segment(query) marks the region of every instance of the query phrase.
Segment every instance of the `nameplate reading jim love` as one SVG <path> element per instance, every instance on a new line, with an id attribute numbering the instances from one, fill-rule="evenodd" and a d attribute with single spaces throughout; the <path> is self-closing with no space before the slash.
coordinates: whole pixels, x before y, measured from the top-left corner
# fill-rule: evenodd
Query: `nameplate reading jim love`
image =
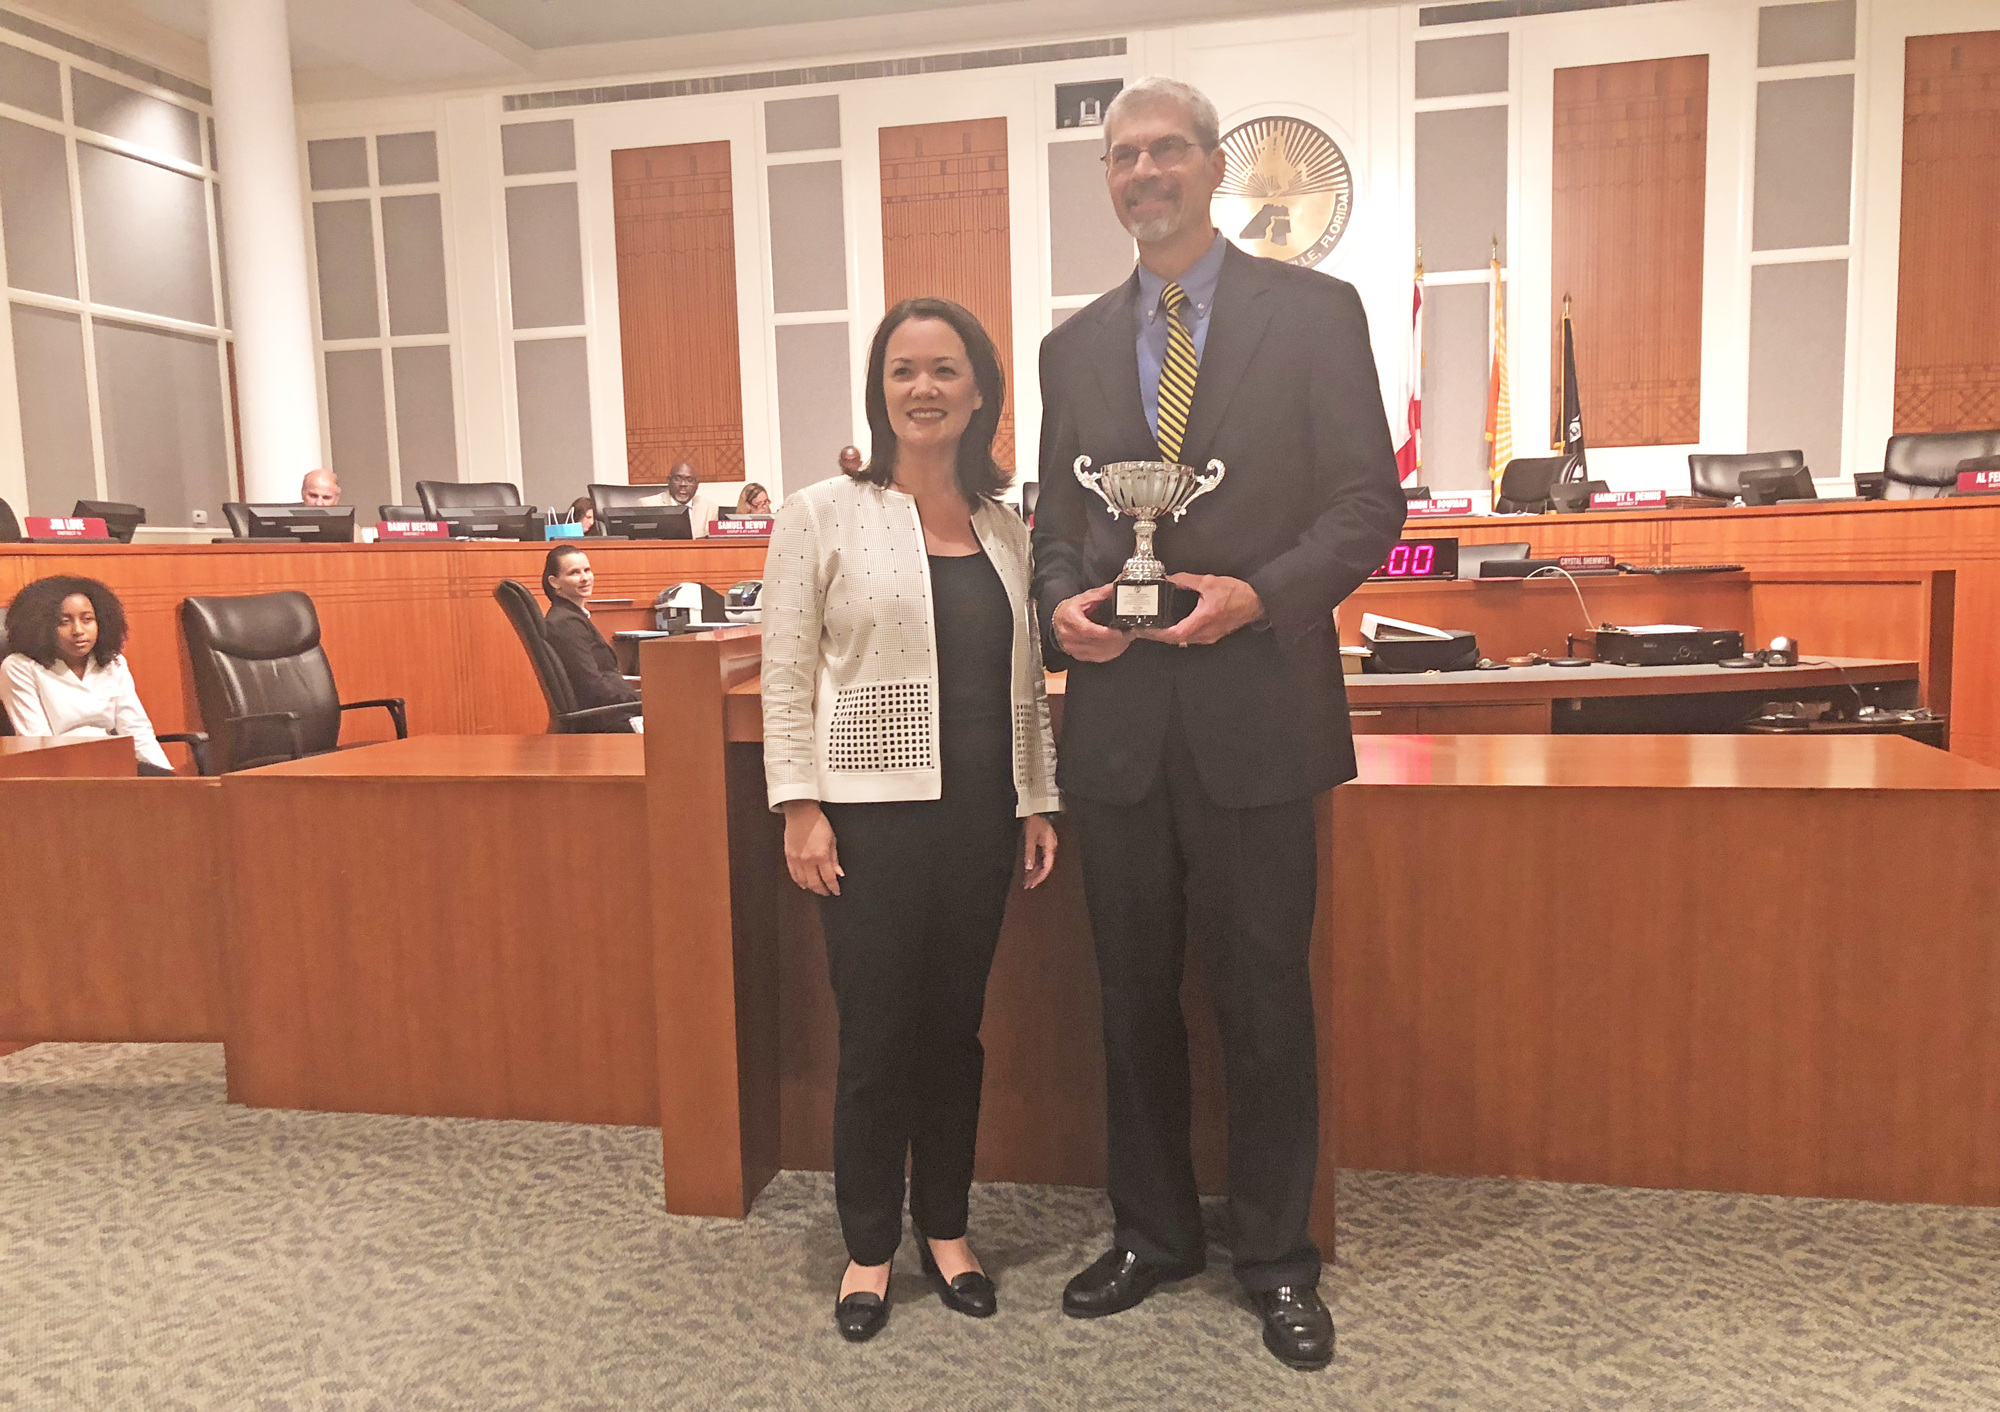
<path id="1" fill-rule="evenodd" d="M 2000 470 L 1969 470 L 1958 472 L 1955 490 L 1961 494 L 2000 493 Z"/>
<path id="2" fill-rule="evenodd" d="M 1663 490 L 1643 490 L 1639 491 L 1616 491 L 1592 493 L 1589 508 L 1593 510 L 1654 509 L 1667 508 L 1668 493 Z"/>
<path id="3" fill-rule="evenodd" d="M 715 520 L 709 527 L 708 532 L 710 538 L 735 537 L 762 537 L 770 534 L 775 519 L 769 516 L 757 516 Z"/>
<path id="4" fill-rule="evenodd" d="M 106 540 L 110 538 L 105 521 L 101 518 L 43 517 L 28 516 L 24 520 L 26 537 L 33 539 L 57 539 Z"/>
<path id="5" fill-rule="evenodd" d="M 1453 496 L 1411 501 L 1406 506 L 1407 513 L 1412 516 L 1452 516 L 1469 515 L 1473 513 L 1472 500 L 1470 496 Z"/>
<path id="6" fill-rule="evenodd" d="M 378 541 L 400 540 L 450 539 L 449 529 L 443 522 L 431 521 L 380 521 L 377 526 Z"/>

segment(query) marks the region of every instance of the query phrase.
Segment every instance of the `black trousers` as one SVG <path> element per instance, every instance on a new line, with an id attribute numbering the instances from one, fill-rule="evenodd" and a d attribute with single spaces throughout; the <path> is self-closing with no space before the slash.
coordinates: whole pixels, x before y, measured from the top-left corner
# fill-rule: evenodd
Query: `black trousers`
<path id="1" fill-rule="evenodd" d="M 1318 1148 L 1317 1075 L 1309 955 L 1316 882 L 1314 818 L 1310 799 L 1250 809 L 1223 809 L 1203 789 L 1177 716 L 1170 725 L 1161 771 L 1147 797 L 1129 807 L 1070 798 L 1066 805 L 1079 824 L 1084 882 L 1098 958 L 1106 1055 L 1109 1181 L 1117 1244 L 1155 1262 L 1191 1271 L 1205 1264 L 1205 1242 L 1190 1151 L 1190 1089 L 1186 1035 L 1180 995 L 1188 933 L 1200 949 L 1216 1008 L 1228 1090 L 1228 1193 L 1234 1271 L 1249 1290 L 1316 1285 L 1322 1259 L 1307 1230 Z"/>
<path id="2" fill-rule="evenodd" d="M 885 1264 L 901 1242 L 906 1153 L 911 1217 L 926 1238 L 953 1239 L 965 1235 L 985 1056 L 979 1037 L 987 981 L 1004 914 L 1021 832 L 1010 765 L 1003 756 L 996 769 L 945 769 L 944 796 L 936 801 L 824 805 L 844 873 L 841 896 L 820 901 L 839 1024 L 839 1053 L 834 1112 L 834 1160 L 837 1209 L 848 1254 L 860 1265 Z"/>

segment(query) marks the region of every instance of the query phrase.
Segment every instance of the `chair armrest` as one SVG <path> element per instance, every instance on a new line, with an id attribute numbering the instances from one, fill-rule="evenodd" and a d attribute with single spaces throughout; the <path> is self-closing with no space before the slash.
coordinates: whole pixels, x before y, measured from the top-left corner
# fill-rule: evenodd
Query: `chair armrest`
<path id="1" fill-rule="evenodd" d="M 172 742 L 188 745 L 199 775 L 207 776 L 212 774 L 208 749 L 208 736 L 201 732 L 159 734 L 156 738 L 162 744 Z"/>
<path id="2" fill-rule="evenodd" d="M 615 703 L 564 713 L 559 719 L 564 726 L 580 725 L 613 720 L 628 720 L 642 713 L 642 703 Z"/>
<path id="3" fill-rule="evenodd" d="M 382 698 L 341 704 L 339 710 L 343 713 L 357 709 L 379 708 L 388 711 L 394 725 L 397 739 L 406 739 L 408 735 L 405 698 Z"/>
<path id="4" fill-rule="evenodd" d="M 226 719 L 222 726 L 230 741 L 229 753 L 232 766 L 239 770 L 258 765 L 305 758 L 300 713 L 289 711 L 252 714 Z M 290 740 L 291 750 L 289 755 L 269 755 L 244 758 L 239 747 L 248 727 L 272 722 L 283 723 Z"/>

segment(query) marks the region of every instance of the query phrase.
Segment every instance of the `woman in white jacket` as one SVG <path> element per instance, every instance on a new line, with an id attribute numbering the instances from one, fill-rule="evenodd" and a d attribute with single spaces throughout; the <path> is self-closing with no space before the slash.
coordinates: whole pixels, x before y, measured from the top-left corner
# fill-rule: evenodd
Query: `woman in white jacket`
<path id="1" fill-rule="evenodd" d="M 978 1035 L 986 985 L 1017 857 L 1028 888 L 1047 878 L 1056 854 L 1054 755 L 1030 585 L 1028 529 L 997 497 L 1007 478 L 990 450 L 1004 399 L 1004 376 L 990 339 L 970 313 L 949 301 L 918 298 L 891 309 L 873 338 L 865 397 L 874 454 L 860 470 L 806 487 L 782 505 L 768 550 L 763 606 L 765 757 L 770 806 L 784 811 L 786 863 L 795 882 L 819 895 L 839 1022 L 840 1051 L 834 1117 L 836 1203 L 849 1256 L 834 1319 L 849 1340 L 869 1339 L 886 1322 L 889 1264 L 901 1239 L 906 1155 L 910 1210 L 925 1271 L 947 1307 L 979 1318 L 995 1312 L 995 1291 L 965 1239 L 983 1061 Z"/>

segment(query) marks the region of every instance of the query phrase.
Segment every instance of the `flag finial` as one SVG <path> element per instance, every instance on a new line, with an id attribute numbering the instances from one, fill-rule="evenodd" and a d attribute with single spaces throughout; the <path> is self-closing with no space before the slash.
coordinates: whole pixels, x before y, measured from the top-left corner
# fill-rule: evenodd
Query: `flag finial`
<path id="1" fill-rule="evenodd" d="M 1424 275 L 1424 262 L 1421 242 L 1418 241 L 1415 248 L 1415 277 L 1420 281 Z"/>
<path id="2" fill-rule="evenodd" d="M 1497 263 L 1499 260 L 1499 250 L 1497 234 L 1492 236 L 1492 260 Z"/>

